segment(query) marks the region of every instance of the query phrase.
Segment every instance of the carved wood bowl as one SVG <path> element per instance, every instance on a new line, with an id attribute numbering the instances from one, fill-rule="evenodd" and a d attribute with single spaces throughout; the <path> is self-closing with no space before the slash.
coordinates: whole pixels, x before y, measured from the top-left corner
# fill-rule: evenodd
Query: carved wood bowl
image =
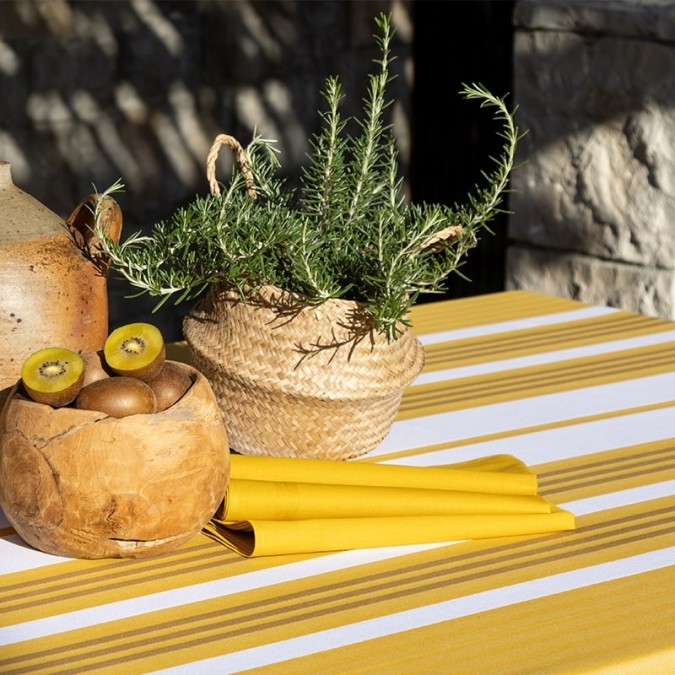
<path id="1" fill-rule="evenodd" d="M 15 387 L 7 396 L 0 418 L 0 505 L 18 534 L 31 546 L 52 554 L 78 558 L 141 557 L 172 551 L 199 532 L 216 510 L 224 496 L 228 484 L 230 464 L 227 433 L 213 392 L 206 378 L 193 368 L 188 368 L 194 383 L 185 395 L 169 409 L 156 414 L 134 415 L 118 419 L 96 412 L 66 408 L 55 409 L 23 398 Z"/>

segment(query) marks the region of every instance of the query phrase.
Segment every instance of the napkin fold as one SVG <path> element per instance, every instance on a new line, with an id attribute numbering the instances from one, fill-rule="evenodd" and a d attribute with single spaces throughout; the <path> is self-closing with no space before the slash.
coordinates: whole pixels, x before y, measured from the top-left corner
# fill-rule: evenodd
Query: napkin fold
<path id="1" fill-rule="evenodd" d="M 536 534 L 575 529 L 574 515 L 556 507 L 537 495 L 536 476 L 518 459 L 509 455 L 498 455 L 446 466 L 420 467 L 375 464 L 366 462 L 345 462 L 233 455 L 230 484 L 220 509 L 204 528 L 205 534 L 245 557 L 299 553 L 329 552 L 349 549 L 439 542 L 468 539 Z"/>

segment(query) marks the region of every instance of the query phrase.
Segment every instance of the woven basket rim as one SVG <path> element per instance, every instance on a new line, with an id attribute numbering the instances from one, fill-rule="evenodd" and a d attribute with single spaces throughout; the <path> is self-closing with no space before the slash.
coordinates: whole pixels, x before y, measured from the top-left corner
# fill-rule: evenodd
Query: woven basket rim
<path id="1" fill-rule="evenodd" d="M 260 391 L 284 391 L 293 396 L 319 397 L 327 401 L 354 401 L 385 397 L 409 385 L 418 375 L 424 364 L 423 348 L 409 326 L 403 325 L 401 335 L 391 341 L 371 329 L 361 334 L 351 334 L 349 320 L 344 324 L 344 316 L 358 305 L 353 301 L 338 300 L 329 305 L 293 305 L 293 311 L 285 304 L 292 296 L 274 287 L 265 287 L 257 297 L 247 301 L 235 290 L 222 286 L 202 306 L 198 306 L 184 318 L 184 334 L 195 359 L 207 376 L 233 379 L 245 386 L 255 386 Z M 263 366 L 247 353 L 232 361 L 232 345 L 237 344 L 238 329 L 250 337 L 244 340 L 261 359 L 270 359 L 270 367 Z M 217 326 L 230 326 L 226 335 Z M 212 338 L 207 337 L 211 331 L 207 324 L 213 322 Z M 268 344 L 270 352 L 261 351 Z"/>

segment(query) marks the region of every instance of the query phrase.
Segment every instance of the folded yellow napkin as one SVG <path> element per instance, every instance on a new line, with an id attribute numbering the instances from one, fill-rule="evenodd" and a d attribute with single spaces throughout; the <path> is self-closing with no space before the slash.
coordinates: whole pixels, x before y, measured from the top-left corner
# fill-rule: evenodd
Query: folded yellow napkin
<path id="1" fill-rule="evenodd" d="M 470 491 L 500 494 L 537 494 L 537 477 L 520 461 L 510 455 L 501 455 L 444 466 L 424 467 L 378 464 L 367 462 L 353 462 L 256 456 L 231 455 L 232 478 L 255 480 L 316 483 L 325 484 L 380 486 Z"/>
<path id="2" fill-rule="evenodd" d="M 358 462 L 343 462 L 232 455 L 232 478 L 227 493 L 219 511 L 203 530 L 206 534 L 244 556 L 254 556 L 335 551 L 347 549 L 437 542 L 467 539 L 534 534 L 574 529 L 574 515 L 555 507 L 536 494 L 536 476 L 520 461 L 510 455 L 500 455 L 442 467 L 409 467 Z"/>
<path id="3" fill-rule="evenodd" d="M 551 513 L 551 505 L 542 498 L 531 495 L 497 494 L 398 487 L 338 485 L 311 483 L 244 480 L 232 478 L 227 494 L 217 518 L 222 521 L 257 520 L 306 520 L 310 519 L 432 515 L 546 513 Z"/>

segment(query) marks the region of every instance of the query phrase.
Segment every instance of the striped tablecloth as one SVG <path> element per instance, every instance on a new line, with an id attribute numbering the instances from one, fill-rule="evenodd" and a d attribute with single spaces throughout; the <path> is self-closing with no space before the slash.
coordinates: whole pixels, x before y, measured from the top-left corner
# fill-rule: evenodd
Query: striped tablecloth
<path id="1" fill-rule="evenodd" d="M 391 433 L 366 460 L 431 466 L 502 453 L 515 454 L 538 472 L 542 495 L 577 514 L 578 530 L 554 535 L 352 551 L 333 554 L 244 559 L 200 535 L 173 554 L 149 560 L 67 561 L 24 547 L 4 519 L 0 524 L 0 673 L 135 673 L 139 672 L 214 673 L 532 673 L 569 672 L 674 673 L 675 665 L 675 323 L 520 291 L 418 306 L 413 321 L 427 352 L 427 367 L 407 393 Z"/>

